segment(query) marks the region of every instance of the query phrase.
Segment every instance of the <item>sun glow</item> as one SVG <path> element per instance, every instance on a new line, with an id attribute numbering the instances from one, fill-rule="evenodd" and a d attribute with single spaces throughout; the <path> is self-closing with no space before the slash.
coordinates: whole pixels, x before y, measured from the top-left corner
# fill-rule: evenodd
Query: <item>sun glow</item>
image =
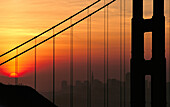
<path id="1" fill-rule="evenodd" d="M 15 78 L 19 77 L 18 76 L 18 74 L 16 73 L 12 73 L 11 72 L 10 77 Z"/>

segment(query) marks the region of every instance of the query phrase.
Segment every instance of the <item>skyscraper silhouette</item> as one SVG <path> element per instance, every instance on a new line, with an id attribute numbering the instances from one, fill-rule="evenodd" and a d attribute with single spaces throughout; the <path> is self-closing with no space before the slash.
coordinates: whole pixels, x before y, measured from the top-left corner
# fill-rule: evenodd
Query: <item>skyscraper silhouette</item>
<path id="1" fill-rule="evenodd" d="M 131 70 L 131 107 L 145 107 L 145 76 L 150 74 L 151 78 L 151 106 L 154 107 L 166 107 L 166 69 L 165 48 L 165 27 L 164 6 L 164 0 L 153 0 L 153 15 L 151 19 L 144 19 L 143 16 L 143 0 L 133 0 L 133 8 L 132 29 L 132 49 Z M 144 33 L 147 32 L 152 32 L 152 56 L 151 60 L 145 60 L 144 57 Z"/>

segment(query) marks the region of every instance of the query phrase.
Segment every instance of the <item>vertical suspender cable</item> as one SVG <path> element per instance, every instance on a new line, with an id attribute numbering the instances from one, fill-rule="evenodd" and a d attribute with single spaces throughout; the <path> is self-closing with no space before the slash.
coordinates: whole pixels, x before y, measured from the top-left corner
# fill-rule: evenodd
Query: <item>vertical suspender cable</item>
<path id="1" fill-rule="evenodd" d="M 125 21 L 126 16 L 125 12 L 126 4 L 125 0 L 124 1 L 124 107 L 126 107 L 126 54 L 125 50 L 126 52 L 126 47 L 125 42 L 126 44 L 126 39 L 125 34 L 126 36 L 126 31 L 125 27 L 126 21 L 125 23 L 126 19 Z"/>
<path id="2" fill-rule="evenodd" d="M 120 107 L 122 107 L 122 0 L 120 0 Z"/>
<path id="3" fill-rule="evenodd" d="M 18 85 L 18 76 L 17 78 L 18 72 L 18 56 L 16 59 L 16 75 L 15 73 L 16 77 L 16 85 Z M 18 54 L 18 48 L 16 51 L 16 54 Z"/>
<path id="4" fill-rule="evenodd" d="M 35 76 L 34 84 L 35 86 L 34 87 L 36 91 L 36 59 L 37 61 L 36 56 L 37 52 L 36 51 L 36 46 L 35 49 L 35 72 L 34 76 Z M 35 40 L 35 46 L 36 44 L 36 38 Z"/>
<path id="5" fill-rule="evenodd" d="M 73 107 L 73 27 L 71 27 L 70 34 L 70 107 Z M 72 25 L 72 19 L 70 19 L 70 25 Z"/>
<path id="6" fill-rule="evenodd" d="M 88 82 L 87 87 L 87 107 L 89 107 L 89 17 L 87 20 L 87 84 Z M 88 15 L 89 13 L 89 8 L 88 10 Z"/>
<path id="7" fill-rule="evenodd" d="M 169 30 L 168 34 L 169 33 L 168 37 L 169 35 L 169 41 L 168 39 L 169 45 L 169 56 L 168 54 L 169 58 L 169 83 L 170 81 L 170 0 L 169 1 L 169 13 L 168 22 L 169 26 L 168 24 Z M 167 89 L 170 90 L 170 87 Z M 170 102 L 168 102 L 169 104 L 170 106 Z M 170 93 L 169 96 L 170 98 Z"/>
<path id="8" fill-rule="evenodd" d="M 108 79 L 109 71 L 108 73 L 109 69 L 108 71 L 108 63 L 109 65 L 108 61 L 109 63 L 108 58 L 108 54 L 109 56 L 108 51 L 109 53 L 108 48 L 108 38 L 109 40 L 108 35 L 109 37 L 108 30 L 108 15 L 109 17 L 108 13 L 108 9 L 109 9 L 107 5 L 107 107 L 109 107 L 109 102 L 108 104 L 109 99 L 108 92 L 109 94 L 109 90 L 108 87 L 109 89 L 108 83 Z"/>
<path id="9" fill-rule="evenodd" d="M 87 107 L 91 107 L 91 60 L 90 56 L 91 58 L 90 52 L 91 54 L 91 45 L 90 47 L 91 43 L 90 45 L 91 40 L 91 36 L 90 38 L 91 34 L 90 35 L 91 29 L 90 31 L 91 27 L 91 24 L 90 26 L 91 22 L 91 20 L 90 22 L 91 18 L 88 18 L 87 21 Z M 87 11 L 87 15 L 89 15 L 89 8 Z"/>
<path id="10" fill-rule="evenodd" d="M 90 63 L 89 65 L 90 75 L 90 87 L 89 85 L 90 89 L 89 95 L 90 97 L 89 101 L 90 107 L 91 107 L 91 89 L 92 81 L 91 68 L 91 15 L 90 17 L 90 21 L 89 28 L 90 26 L 89 30 L 89 34 L 90 38 L 89 37 L 90 41 L 90 44 L 89 42 L 90 48 L 90 54 L 89 58 L 90 62 L 89 60 Z"/>
<path id="11" fill-rule="evenodd" d="M 55 35 L 53 38 L 53 102 L 55 105 Z M 53 36 L 54 34 L 54 28 L 53 30 Z"/>
<path id="12" fill-rule="evenodd" d="M 169 74 L 170 72 L 170 0 L 169 1 Z M 169 76 L 169 82 L 170 80 L 170 74 Z"/>
<path id="13" fill-rule="evenodd" d="M 14 74 L 15 78 L 15 85 L 18 85 L 18 75 L 17 77 L 18 73 L 18 58 L 19 57 L 15 58 L 15 76 Z M 18 55 L 18 48 L 16 51 L 16 55 Z"/>
<path id="14" fill-rule="evenodd" d="M 89 17 L 87 20 L 87 107 L 89 107 Z M 89 8 L 87 11 L 87 16 L 89 13 Z"/>
<path id="15" fill-rule="evenodd" d="M 91 107 L 91 89 L 92 81 L 91 68 L 91 15 L 89 18 L 89 78 L 90 76 L 89 81 L 89 107 Z"/>
<path id="16" fill-rule="evenodd" d="M 170 0 L 169 0 L 169 73 L 170 73 Z M 170 81 L 170 77 L 169 77 L 169 81 Z M 169 75 L 170 76 L 170 75 Z"/>
<path id="17" fill-rule="evenodd" d="M 105 68 L 105 63 L 106 59 L 105 58 L 106 54 L 105 56 L 105 7 L 104 9 L 104 107 L 105 107 L 106 103 L 106 97 L 105 93 L 106 83 L 105 84 L 106 78 L 105 80 L 106 75 Z M 105 0 L 104 1 L 104 6 L 105 4 Z"/>
<path id="18" fill-rule="evenodd" d="M 170 81 L 170 0 L 169 1 L 169 16 L 168 20 L 169 24 L 169 83 Z M 170 88 L 169 89 L 170 91 Z"/>
<path id="19" fill-rule="evenodd" d="M 91 17 L 89 17 L 87 21 L 87 82 L 88 80 L 87 89 L 87 107 L 91 107 L 91 87 L 92 83 L 91 78 L 92 77 L 91 74 Z M 89 10 L 88 8 L 87 14 L 89 14 Z"/>

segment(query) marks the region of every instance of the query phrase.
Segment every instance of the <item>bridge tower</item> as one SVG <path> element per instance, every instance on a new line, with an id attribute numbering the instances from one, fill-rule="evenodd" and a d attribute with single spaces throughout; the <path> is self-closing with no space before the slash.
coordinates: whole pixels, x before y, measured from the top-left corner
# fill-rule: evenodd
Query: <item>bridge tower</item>
<path id="1" fill-rule="evenodd" d="M 165 47 L 165 26 L 164 5 L 164 0 L 153 0 L 153 15 L 151 19 L 144 19 L 143 16 L 143 0 L 133 0 L 133 8 L 132 29 L 132 48 L 131 69 L 131 107 L 145 107 L 145 76 L 150 74 L 151 78 L 151 106 L 154 107 L 166 107 L 166 68 Z M 152 32 L 152 56 L 151 60 L 145 60 L 144 57 L 144 33 L 147 32 Z"/>

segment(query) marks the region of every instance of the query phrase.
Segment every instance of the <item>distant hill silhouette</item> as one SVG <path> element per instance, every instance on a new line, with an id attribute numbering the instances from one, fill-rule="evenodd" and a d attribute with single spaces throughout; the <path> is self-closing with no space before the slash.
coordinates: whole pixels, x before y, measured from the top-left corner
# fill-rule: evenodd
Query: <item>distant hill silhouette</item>
<path id="1" fill-rule="evenodd" d="M 30 87 L 26 86 L 19 86 L 15 85 L 17 86 L 11 85 L 5 85 L 1 83 L 0 84 L 0 107 L 58 107 L 56 106 L 51 102 L 47 99 L 38 93 L 37 91 Z"/>

